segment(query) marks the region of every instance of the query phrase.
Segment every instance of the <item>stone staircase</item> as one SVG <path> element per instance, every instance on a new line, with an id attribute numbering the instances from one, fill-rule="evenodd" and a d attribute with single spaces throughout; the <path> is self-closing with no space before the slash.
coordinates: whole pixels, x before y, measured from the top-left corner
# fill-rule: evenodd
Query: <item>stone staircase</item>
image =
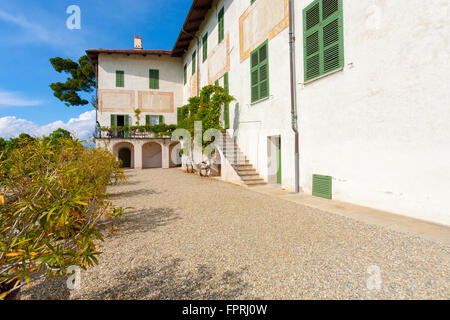
<path id="1" fill-rule="evenodd" d="M 227 135 L 226 131 L 222 131 L 224 144 L 222 147 L 223 152 L 227 159 L 232 165 L 236 172 L 240 177 L 244 184 L 248 186 L 258 186 L 267 184 L 250 162 L 244 154 L 240 150 L 238 146 L 231 137 Z"/>

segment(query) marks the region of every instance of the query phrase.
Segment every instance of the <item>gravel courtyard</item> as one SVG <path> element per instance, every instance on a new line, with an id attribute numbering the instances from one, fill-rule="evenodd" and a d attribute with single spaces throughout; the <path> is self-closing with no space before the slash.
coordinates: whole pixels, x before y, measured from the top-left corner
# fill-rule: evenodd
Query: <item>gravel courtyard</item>
<path id="1" fill-rule="evenodd" d="M 177 169 L 155 169 L 141 171 L 129 170 L 129 181 L 110 188 L 111 198 L 118 206 L 132 207 L 118 225 L 121 231 L 106 237 L 98 266 L 82 272 L 81 288 L 71 292 L 66 289 L 64 281 L 48 280 L 24 291 L 23 298 L 34 299 L 424 299 L 450 299 L 449 246 L 358 222 L 354 220 L 307 207 L 229 184 L 186 174 Z M 369 290 L 366 283 L 371 276 L 366 270 L 372 265 L 381 268 L 381 290 Z"/>

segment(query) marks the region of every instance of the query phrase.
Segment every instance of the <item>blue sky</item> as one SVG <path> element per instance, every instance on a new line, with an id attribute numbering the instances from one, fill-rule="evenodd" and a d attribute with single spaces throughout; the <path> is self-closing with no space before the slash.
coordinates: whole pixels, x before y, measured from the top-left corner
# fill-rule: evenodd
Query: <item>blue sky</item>
<path id="1" fill-rule="evenodd" d="M 49 86 L 51 82 L 65 81 L 66 75 L 56 73 L 49 62 L 50 57 L 60 57 L 76 59 L 83 55 L 85 50 L 95 48 L 122 49 L 133 49 L 133 35 L 142 35 L 144 49 L 172 49 L 191 4 L 193 0 L 85 0 L 81 1 L 49 0 L 1 0 L 0 13 L 0 104 L 0 136 L 7 138 L 20 134 L 21 130 L 36 135 L 45 134 L 50 130 L 59 126 L 80 131 L 79 135 L 86 135 L 93 114 L 91 106 L 77 107 L 67 107 L 54 96 Z M 70 5 L 78 5 L 81 10 L 81 30 L 69 30 L 66 26 L 66 21 L 70 15 L 65 12 Z"/>

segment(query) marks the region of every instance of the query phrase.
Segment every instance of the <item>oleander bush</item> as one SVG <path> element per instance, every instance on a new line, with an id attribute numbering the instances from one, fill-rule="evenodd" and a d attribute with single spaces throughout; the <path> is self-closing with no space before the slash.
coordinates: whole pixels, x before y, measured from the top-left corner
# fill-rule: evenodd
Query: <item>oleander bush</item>
<path id="1" fill-rule="evenodd" d="M 0 151 L 0 299 L 4 298 L 14 290 L 39 278 L 65 275 L 69 266 L 78 266 L 84 269 L 98 263 L 97 256 L 101 254 L 100 250 L 103 237 L 99 229 L 98 221 L 122 215 L 123 208 L 115 208 L 107 198 L 107 185 L 126 179 L 119 163 L 112 154 L 105 150 L 84 147 L 80 141 L 67 137 L 66 133 L 61 132 L 43 139 L 31 138 L 22 139 L 13 146 L 3 147 Z"/>

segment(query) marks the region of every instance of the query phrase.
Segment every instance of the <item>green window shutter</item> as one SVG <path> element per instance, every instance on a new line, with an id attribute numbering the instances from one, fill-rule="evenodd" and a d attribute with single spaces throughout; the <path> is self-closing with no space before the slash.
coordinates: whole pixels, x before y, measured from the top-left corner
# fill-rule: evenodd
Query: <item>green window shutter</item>
<path id="1" fill-rule="evenodd" d="M 164 123 L 164 116 L 163 115 L 159 115 L 159 123 L 161 123 L 159 124 Z"/>
<path id="2" fill-rule="evenodd" d="M 196 51 L 194 51 L 192 55 L 192 75 L 194 75 L 196 71 Z"/>
<path id="3" fill-rule="evenodd" d="M 323 0 L 322 5 L 322 14 L 323 36 L 323 66 L 324 68 L 323 73 L 325 74 L 343 67 L 344 65 L 343 31 L 343 9 L 342 0 Z"/>
<path id="4" fill-rule="evenodd" d="M 116 71 L 116 87 L 124 87 L 124 71 Z"/>
<path id="5" fill-rule="evenodd" d="M 251 4 L 252 4 L 257 0 L 251 0 L 250 3 Z"/>
<path id="6" fill-rule="evenodd" d="M 187 80 L 187 64 L 185 64 L 184 67 L 184 83 L 186 86 Z"/>
<path id="7" fill-rule="evenodd" d="M 229 103 L 226 103 L 224 107 L 224 129 L 229 129 L 230 125 L 229 118 Z M 227 71 L 224 76 L 224 89 L 226 93 L 229 93 L 229 75 Z"/>
<path id="8" fill-rule="evenodd" d="M 269 76 L 268 53 L 268 42 L 266 41 L 252 52 L 250 61 L 251 67 L 251 101 L 254 102 L 269 96 Z"/>
<path id="9" fill-rule="evenodd" d="M 150 89 L 159 89 L 159 70 L 154 69 L 150 69 L 149 72 L 149 83 Z"/>
<path id="10" fill-rule="evenodd" d="M 226 93 L 229 93 L 229 75 L 227 71 L 224 75 L 224 89 Z"/>
<path id="11" fill-rule="evenodd" d="M 332 199 L 332 177 L 330 176 L 317 175 L 313 175 L 313 182 L 312 195 L 315 196 L 324 198 L 328 199 Z"/>
<path id="12" fill-rule="evenodd" d="M 110 119 L 111 119 L 110 124 L 111 122 L 111 127 L 117 126 L 116 125 L 116 116 L 115 114 L 111 114 Z"/>
<path id="13" fill-rule="evenodd" d="M 259 52 L 259 88 L 260 86 L 259 95 L 259 99 L 265 98 L 269 96 L 269 79 L 268 56 L 268 43 L 266 42 L 260 47 Z"/>
<path id="14" fill-rule="evenodd" d="M 126 127 L 130 127 L 130 117 L 129 115 L 125 115 L 124 118 L 124 126 Z M 125 131 L 124 136 L 125 138 L 129 138 L 129 131 Z"/>
<path id="15" fill-rule="evenodd" d="M 343 29 L 343 11 L 342 0 L 316 0 L 303 10 L 304 60 L 304 75 L 305 81 L 308 81 L 335 70 L 342 68 L 344 64 Z"/>
<path id="16" fill-rule="evenodd" d="M 258 87 L 259 79 L 258 65 L 259 63 L 259 54 L 257 50 L 251 54 L 251 101 L 253 102 L 259 100 L 259 85 Z"/>
<path id="17" fill-rule="evenodd" d="M 203 53 L 203 62 L 205 62 L 207 60 L 208 46 L 207 47 L 208 41 L 207 43 L 208 37 L 208 33 L 205 33 L 204 37 L 203 35 L 202 45 L 203 43 L 203 49 L 202 47 Z"/>
<path id="18" fill-rule="evenodd" d="M 151 125 L 150 116 L 151 115 L 146 115 L 146 126 L 150 126 Z"/>
<path id="19" fill-rule="evenodd" d="M 182 120 L 182 116 L 180 108 L 177 108 L 177 123 L 180 123 Z"/>
<path id="20" fill-rule="evenodd" d="M 223 8 L 219 11 L 218 18 L 218 43 L 221 43 L 224 39 L 224 7 L 221 7 Z"/>

